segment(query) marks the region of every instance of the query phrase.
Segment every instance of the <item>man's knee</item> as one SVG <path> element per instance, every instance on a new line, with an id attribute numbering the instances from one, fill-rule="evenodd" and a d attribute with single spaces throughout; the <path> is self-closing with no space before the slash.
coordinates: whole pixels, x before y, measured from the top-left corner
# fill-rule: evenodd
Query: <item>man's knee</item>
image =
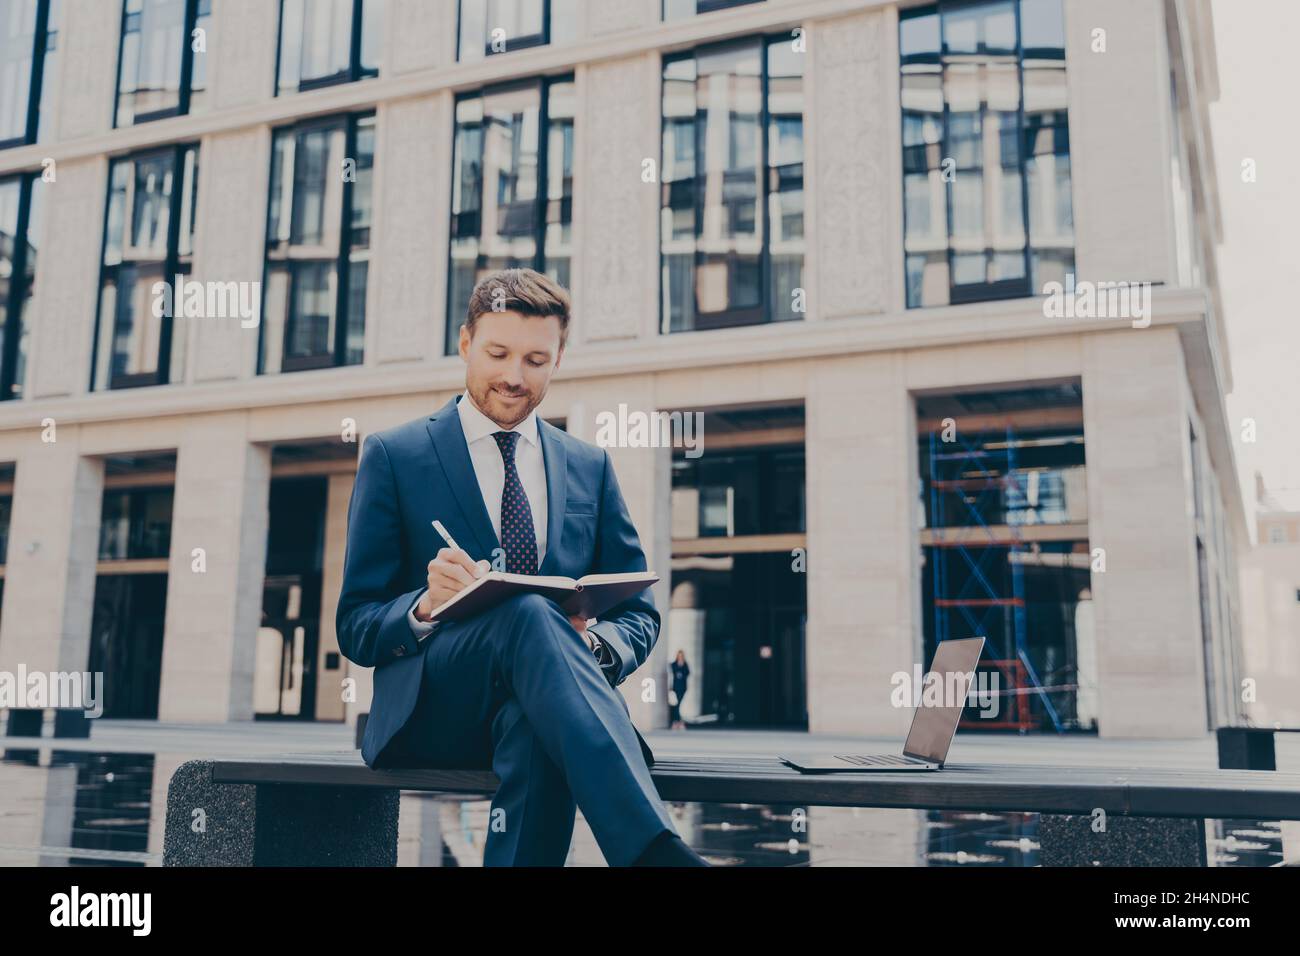
<path id="1" fill-rule="evenodd" d="M 564 614 L 553 601 L 536 593 L 529 592 L 513 596 L 500 604 L 503 613 L 515 622 L 529 623 L 544 619 L 565 618 Z"/>
<path id="2" fill-rule="evenodd" d="M 539 632 L 540 628 L 558 625 L 569 626 L 565 613 L 552 601 L 536 593 L 526 593 L 513 596 L 485 613 L 491 617 L 487 620 L 489 638 L 505 652 L 519 640 L 528 640 Z M 550 646 L 549 642 L 540 642 L 532 649 L 538 654 Z"/>

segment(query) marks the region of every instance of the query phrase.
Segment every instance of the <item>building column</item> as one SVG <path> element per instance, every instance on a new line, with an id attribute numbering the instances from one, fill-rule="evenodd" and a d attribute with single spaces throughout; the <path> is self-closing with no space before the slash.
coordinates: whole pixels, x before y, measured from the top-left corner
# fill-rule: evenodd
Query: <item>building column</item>
<path id="1" fill-rule="evenodd" d="M 381 104 L 378 110 L 376 156 L 374 175 L 374 225 L 366 308 L 365 364 L 423 361 L 442 355 L 444 321 L 459 325 L 465 316 L 446 316 L 450 191 L 442 177 L 430 175 L 430 169 L 450 170 L 452 159 L 453 97 L 447 92 Z"/>
<path id="2" fill-rule="evenodd" d="M 810 171 L 807 235 L 817 239 L 808 245 L 806 276 L 809 288 L 808 319 L 821 319 L 886 312 L 903 308 L 901 131 L 898 108 L 897 14 L 891 7 L 812 22 L 805 73 L 808 116 L 828 121 L 806 124 L 806 169 Z"/>
<path id="3" fill-rule="evenodd" d="M 36 274 L 35 313 L 29 322 L 31 338 L 25 398 L 36 399 L 85 394 L 88 386 L 98 301 L 108 163 L 102 156 L 58 162 L 53 182 L 41 183 L 47 205 L 39 249 L 51 251 L 57 241 L 57 254 L 42 252 Z"/>
<path id="4" fill-rule="evenodd" d="M 201 417 L 188 426 L 178 449 L 159 709 L 159 720 L 215 722 L 252 719 L 255 639 L 261 613 L 266 554 L 270 468 L 270 448 L 248 443 L 243 412 Z"/>
<path id="5" fill-rule="evenodd" d="M 1106 737 L 1200 737 L 1207 731 L 1206 689 L 1190 468 L 1189 419 L 1190 397 L 1177 330 L 1168 326 L 1087 336 L 1084 343 L 1083 391 L 1090 539 L 1096 569 L 1098 548 L 1104 549 L 1105 570 L 1092 573 L 1099 689 L 1099 735 Z"/>
<path id="6" fill-rule="evenodd" d="M 671 576 L 671 447 L 607 447 L 624 500 L 646 557 L 648 569 L 658 574 L 660 579 L 651 591 L 661 619 L 660 634 L 647 661 L 619 687 L 626 699 L 633 722 L 644 731 L 667 726 L 668 659 L 667 655 Z M 651 381 L 644 379 L 634 383 L 630 380 L 584 385 L 582 391 L 571 393 L 576 401 L 567 408 L 566 430 L 583 440 L 595 444 L 598 434 L 598 417 L 603 413 L 618 414 L 619 403 L 625 403 L 630 411 L 656 412 Z"/>
<path id="7" fill-rule="evenodd" d="M 659 185 L 642 181 L 643 162 L 650 158 L 658 169 L 661 151 L 660 58 L 656 52 L 577 66 L 576 79 L 578 101 L 575 131 L 574 181 L 583 185 L 573 196 L 574 250 L 571 279 L 575 337 L 582 342 L 601 342 L 657 335 L 659 247 L 655 223 L 658 217 Z"/>
<path id="8" fill-rule="evenodd" d="M 216 109 L 229 109 L 265 101 L 278 82 L 276 75 L 279 32 L 280 4 L 267 3 L 262 0 L 224 0 L 213 5 L 206 52 L 194 55 L 208 57 L 209 94 Z M 231 207 L 249 212 L 241 203 L 231 203 Z M 265 174 L 265 164 L 258 178 L 250 181 L 256 183 Z M 222 42 L 228 36 L 231 42 Z"/>
<path id="9" fill-rule="evenodd" d="M 1163 4 L 1155 0 L 1065 0 L 1066 68 L 1069 102 L 1070 163 L 1074 197 L 1088 197 L 1074 206 L 1076 275 L 1088 281 L 1146 281 L 1176 284 L 1170 156 L 1171 100 L 1167 29 Z"/>
<path id="10" fill-rule="evenodd" d="M 357 713 L 370 711 L 373 669 L 359 667 L 342 656 L 338 645 L 335 620 L 343 580 L 348 508 L 355 480 L 355 474 L 332 474 L 328 478 L 319 634 L 319 648 L 316 720 L 342 720 L 349 724 L 355 724 Z M 355 679 L 355 701 L 344 700 L 343 681 L 348 678 Z M 332 653 L 339 655 L 339 669 L 332 671 L 324 670 L 325 656 Z"/>
<path id="11" fill-rule="evenodd" d="M 906 732 L 911 709 L 891 705 L 891 677 L 899 670 L 909 674 L 921 655 L 916 450 L 915 411 L 904 383 L 902 357 L 896 354 L 874 354 L 824 361 L 808 381 L 806 412 L 806 470 L 808 593 L 806 645 L 809 731 L 900 736 Z"/>
<path id="12" fill-rule="evenodd" d="M 57 86 L 59 97 L 53 104 L 52 115 L 58 118 L 58 139 L 63 142 L 104 133 L 112 129 L 119 63 L 122 5 L 94 0 L 65 0 L 58 26 L 59 60 Z M 83 222 L 82 229 L 100 239 L 99 231 Z M 54 232 L 62 241 L 72 233 Z M 102 193 L 98 202 L 103 203 Z"/>
<path id="13" fill-rule="evenodd" d="M 224 284 L 234 282 L 256 287 L 253 299 L 261 309 L 270 160 L 271 136 L 265 126 L 207 135 L 202 142 L 198 180 L 198 206 L 193 274 L 186 281 Z M 255 378 L 260 328 L 234 315 L 175 318 L 175 341 L 187 342 L 184 366 L 187 382 L 224 381 Z M 241 196 L 240 202 L 231 202 L 231 196 Z"/>
<path id="14" fill-rule="evenodd" d="M 20 664 L 28 671 L 84 671 L 88 665 L 99 529 L 102 506 L 104 466 L 102 459 L 84 457 L 79 451 L 78 432 L 74 426 L 65 426 L 54 432 L 56 441 L 42 442 L 38 432 L 15 458 L 16 466 L 5 574 L 4 605 L 0 621 L 0 670 L 16 673 Z"/>

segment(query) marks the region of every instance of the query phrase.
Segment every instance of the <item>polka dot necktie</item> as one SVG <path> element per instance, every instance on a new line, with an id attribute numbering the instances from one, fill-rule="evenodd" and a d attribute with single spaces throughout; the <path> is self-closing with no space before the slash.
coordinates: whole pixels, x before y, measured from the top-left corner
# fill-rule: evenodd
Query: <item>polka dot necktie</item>
<path id="1" fill-rule="evenodd" d="M 531 509 L 516 467 L 515 454 L 520 433 L 516 431 L 498 431 L 493 434 L 503 457 L 505 472 L 500 518 L 501 544 L 505 552 L 507 573 L 536 574 L 538 565 L 537 544 Z"/>

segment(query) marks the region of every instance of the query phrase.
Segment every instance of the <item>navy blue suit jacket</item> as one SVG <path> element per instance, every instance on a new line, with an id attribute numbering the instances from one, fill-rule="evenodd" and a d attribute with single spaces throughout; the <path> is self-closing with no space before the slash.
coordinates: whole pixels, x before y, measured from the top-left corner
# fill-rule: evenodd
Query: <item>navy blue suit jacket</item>
<path id="1" fill-rule="evenodd" d="M 480 491 L 456 407 L 459 394 L 435 414 L 366 436 L 349 506 L 344 575 L 336 616 L 337 641 L 343 655 L 355 664 L 374 668 L 373 700 L 362 743 L 362 758 L 369 767 L 383 767 L 383 749 L 405 723 L 416 705 L 423 675 L 423 650 L 410 629 L 407 614 L 427 585 L 427 565 L 446 544 L 430 524 L 436 517 L 473 560 L 491 560 L 499 542 Z M 608 453 L 537 418 L 547 484 L 547 550 L 537 573 L 577 578 L 592 573 L 647 571 L 646 559 L 620 491 Z M 622 682 L 646 660 L 657 640 L 661 622 L 649 588 L 601 615 L 591 627 L 618 657 L 616 684 Z M 646 764 L 653 764 L 653 754 L 637 732 Z M 436 630 L 424 644 L 439 638 Z"/>

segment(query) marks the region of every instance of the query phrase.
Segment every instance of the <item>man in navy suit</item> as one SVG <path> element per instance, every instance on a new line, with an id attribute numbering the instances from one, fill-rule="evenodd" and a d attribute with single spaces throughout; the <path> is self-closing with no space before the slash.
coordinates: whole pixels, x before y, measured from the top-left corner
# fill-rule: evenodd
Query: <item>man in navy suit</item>
<path id="1" fill-rule="evenodd" d="M 415 766 L 492 768 L 500 779 L 488 825 L 484 865 L 564 865 L 579 805 L 609 865 L 707 865 L 678 836 L 650 777 L 653 754 L 632 723 L 618 686 L 646 660 L 657 640 L 661 621 L 648 588 L 590 622 L 566 616 L 557 604 L 536 594 L 520 595 L 462 621 L 431 622 L 431 612 L 494 565 L 515 573 L 570 576 L 647 570 L 647 563 L 607 452 L 548 424 L 535 413 L 560 362 L 569 326 L 569 297 L 560 286 L 531 269 L 509 269 L 487 276 L 474 288 L 458 349 L 467 366 L 466 390 L 433 414 L 366 437 L 349 508 L 344 577 L 336 617 L 339 647 L 350 662 L 375 668 L 373 700 L 362 743 L 362 759 L 372 768 Z M 460 547 L 449 547 L 431 524 L 437 518 Z"/>

